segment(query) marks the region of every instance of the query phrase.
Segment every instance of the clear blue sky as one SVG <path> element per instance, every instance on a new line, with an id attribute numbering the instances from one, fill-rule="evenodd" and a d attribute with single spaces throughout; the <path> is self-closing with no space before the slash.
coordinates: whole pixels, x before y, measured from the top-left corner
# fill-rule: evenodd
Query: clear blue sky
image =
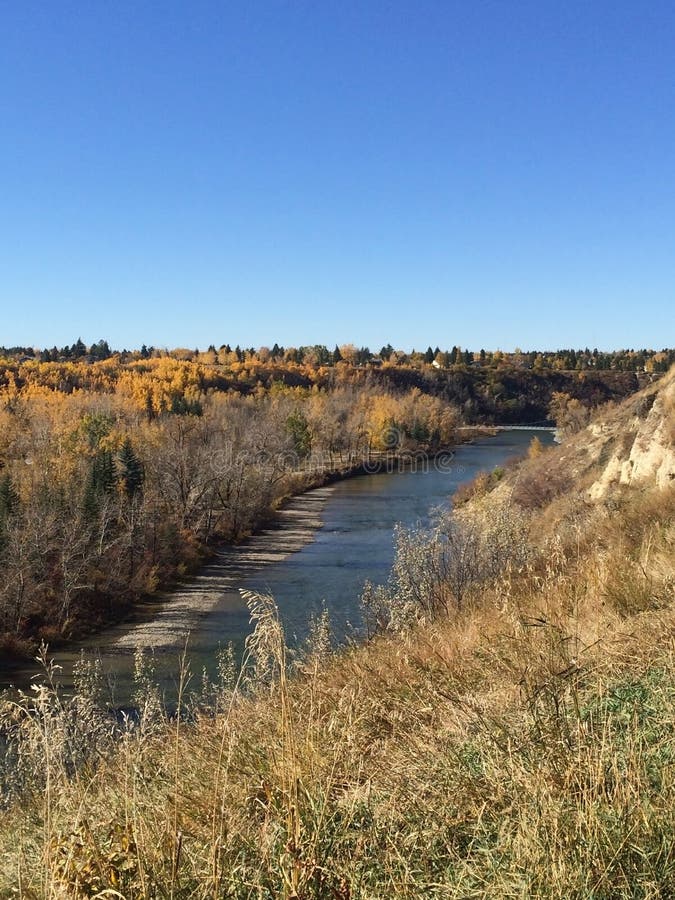
<path id="1" fill-rule="evenodd" d="M 605 0 L 461 0 L 306 0 L 139 2 L 0 1 L 0 344 L 51 345 L 106 338 L 116 347 L 286 344 L 353 342 L 361 345 L 497 347 L 658 347 L 675 345 L 675 11 L 672 2 Z"/>

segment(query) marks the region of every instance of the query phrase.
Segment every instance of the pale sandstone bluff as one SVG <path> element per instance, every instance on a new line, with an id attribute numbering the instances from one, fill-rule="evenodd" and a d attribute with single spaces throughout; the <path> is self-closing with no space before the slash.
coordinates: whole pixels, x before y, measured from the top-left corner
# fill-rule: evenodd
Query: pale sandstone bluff
<path id="1" fill-rule="evenodd" d="M 644 391 L 630 402 L 633 414 L 631 418 L 610 416 L 605 421 L 591 424 L 583 436 L 588 438 L 588 450 L 596 449 L 598 461 L 603 465 L 602 472 L 589 488 L 589 496 L 593 499 L 602 499 L 613 487 L 624 485 L 635 487 L 650 485 L 664 487 L 675 479 L 675 369 L 656 384 Z"/>

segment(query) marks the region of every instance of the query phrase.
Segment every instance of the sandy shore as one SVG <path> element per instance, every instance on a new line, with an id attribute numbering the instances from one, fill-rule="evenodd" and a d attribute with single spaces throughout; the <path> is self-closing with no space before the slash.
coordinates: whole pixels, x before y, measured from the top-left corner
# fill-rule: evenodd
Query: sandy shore
<path id="1" fill-rule="evenodd" d="M 266 567 L 277 563 L 314 540 L 315 533 L 321 527 L 324 506 L 334 490 L 333 484 L 306 492 L 292 499 L 277 513 L 274 525 L 256 534 L 241 544 L 219 549 L 212 560 L 188 583 L 176 587 L 157 598 L 159 602 L 152 604 L 151 614 L 146 621 L 121 624 L 105 630 L 106 653 L 127 653 L 141 647 L 161 651 L 183 646 L 187 634 L 199 620 L 220 602 L 225 594 L 235 591 L 251 576 Z"/>

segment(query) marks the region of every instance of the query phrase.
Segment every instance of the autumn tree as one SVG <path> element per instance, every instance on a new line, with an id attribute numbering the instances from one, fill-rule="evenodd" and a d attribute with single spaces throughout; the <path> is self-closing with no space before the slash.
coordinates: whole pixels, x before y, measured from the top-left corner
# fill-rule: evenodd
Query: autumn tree
<path id="1" fill-rule="evenodd" d="M 578 399 L 565 392 L 553 392 L 549 409 L 549 413 L 552 419 L 556 422 L 556 426 L 561 434 L 569 435 L 579 431 L 587 425 L 590 419 L 590 409 Z"/>

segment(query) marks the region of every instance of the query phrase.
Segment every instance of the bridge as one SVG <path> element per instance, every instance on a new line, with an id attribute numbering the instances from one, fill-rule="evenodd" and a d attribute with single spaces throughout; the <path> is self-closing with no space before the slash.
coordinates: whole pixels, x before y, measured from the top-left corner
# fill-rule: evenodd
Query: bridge
<path id="1" fill-rule="evenodd" d="M 533 424 L 499 425 L 488 424 L 482 425 L 472 425 L 458 426 L 458 430 L 480 430 L 499 431 L 520 430 L 533 431 L 554 432 L 557 430 L 555 426 L 549 425 L 543 425 L 539 423 Z"/>
<path id="2" fill-rule="evenodd" d="M 459 426 L 457 431 L 461 432 L 463 431 L 474 432 L 485 434 L 493 434 L 498 432 L 516 430 L 540 432 L 545 432 L 553 434 L 553 439 L 555 443 L 560 443 L 561 439 L 558 430 L 555 426 L 547 425 L 537 424 L 497 425 L 485 425 Z"/>
<path id="3" fill-rule="evenodd" d="M 496 426 L 492 426 L 496 431 L 515 430 L 539 431 L 550 432 L 554 432 L 557 430 L 555 426 L 543 425 L 500 425 Z"/>

